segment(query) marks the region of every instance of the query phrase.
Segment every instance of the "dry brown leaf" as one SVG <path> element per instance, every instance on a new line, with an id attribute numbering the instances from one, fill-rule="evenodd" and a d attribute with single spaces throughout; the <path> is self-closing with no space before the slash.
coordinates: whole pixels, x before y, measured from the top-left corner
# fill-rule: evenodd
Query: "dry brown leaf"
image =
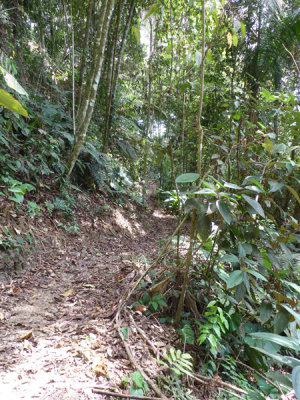
<path id="1" fill-rule="evenodd" d="M 91 349 L 94 350 L 100 349 L 102 345 L 102 343 L 100 339 L 97 339 L 96 341 L 91 344 Z"/>
<path id="2" fill-rule="evenodd" d="M 30 331 L 26 333 L 20 337 L 19 337 L 18 341 L 22 341 L 27 340 L 31 338 L 32 338 L 33 334 L 33 333 L 34 332 Z"/>
<path id="3" fill-rule="evenodd" d="M 138 312 L 140 312 L 144 314 L 147 310 L 148 309 L 147 306 L 143 305 L 138 305 L 133 307 L 133 311 Z"/>
<path id="4" fill-rule="evenodd" d="M 75 290 L 72 288 L 70 289 L 65 292 L 61 294 L 60 295 L 64 297 L 68 297 L 74 294 Z"/>
<path id="5" fill-rule="evenodd" d="M 107 375 L 107 364 L 105 358 L 102 356 L 100 356 L 98 360 L 98 361 L 93 368 L 93 372 L 97 375 L 95 376 L 101 376 L 99 375 L 106 377 Z"/>
<path id="6" fill-rule="evenodd" d="M 0 313 L 0 321 L 1 321 L 5 319 L 5 315 L 1 312 Z"/>

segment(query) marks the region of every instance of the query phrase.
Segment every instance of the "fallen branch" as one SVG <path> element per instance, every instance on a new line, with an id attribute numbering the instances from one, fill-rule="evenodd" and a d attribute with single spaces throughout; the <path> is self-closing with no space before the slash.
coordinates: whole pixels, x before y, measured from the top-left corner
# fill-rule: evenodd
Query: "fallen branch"
<path id="1" fill-rule="evenodd" d="M 230 389 L 242 394 L 248 395 L 248 392 L 236 386 L 225 382 L 219 379 L 204 376 L 194 373 L 193 372 L 192 376 L 194 379 L 200 383 L 203 383 L 203 381 L 207 383 L 210 382 L 210 383 L 213 382 L 215 386 L 222 387 L 227 387 Z"/>
<path id="2" fill-rule="evenodd" d="M 150 346 L 153 353 L 156 357 L 159 357 L 159 351 L 153 344 L 142 329 L 137 325 L 134 319 L 130 313 L 126 313 L 128 314 L 131 321 L 135 327 L 138 332 L 142 337 L 148 344 Z"/>
<path id="3" fill-rule="evenodd" d="M 104 395 L 114 397 L 130 399 L 148 400 L 161 400 L 161 398 L 157 398 L 144 396 L 133 395 L 129 395 L 118 393 L 102 390 L 103 389 L 99 388 L 96 387 L 92 389 L 93 393 L 103 394 Z"/>
<path id="4" fill-rule="evenodd" d="M 229 390 L 223 388 L 219 388 L 220 391 L 223 391 L 231 395 L 232 396 L 236 397 L 240 399 L 245 400 L 244 397 L 241 396 L 236 393 L 233 392 Z"/>
<path id="5" fill-rule="evenodd" d="M 254 373 L 262 377 L 267 382 L 275 387 L 281 394 L 282 395 L 284 394 L 281 388 L 265 376 L 251 367 L 238 360 L 235 361 L 239 363 L 239 364 L 243 366 Z"/>
<path id="6" fill-rule="evenodd" d="M 168 400 L 168 399 L 161 391 L 158 387 L 149 377 L 145 372 L 137 363 L 135 360 L 130 348 L 125 339 L 121 330 L 120 321 L 120 313 L 118 312 L 116 316 L 116 323 L 118 332 L 121 339 L 129 360 L 132 364 L 133 368 L 140 372 L 143 378 L 147 383 L 150 388 L 163 400 Z M 135 396 L 131 396 L 135 398 L 137 397 Z"/>

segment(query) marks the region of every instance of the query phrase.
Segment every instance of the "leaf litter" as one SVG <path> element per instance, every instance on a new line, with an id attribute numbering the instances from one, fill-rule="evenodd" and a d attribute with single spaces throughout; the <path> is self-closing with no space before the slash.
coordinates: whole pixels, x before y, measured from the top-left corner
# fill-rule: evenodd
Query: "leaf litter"
<path id="1" fill-rule="evenodd" d="M 121 207 L 112 204 L 110 215 L 90 218 L 100 199 L 90 196 L 84 199 L 88 205 L 77 209 L 76 222 L 80 229 L 80 235 L 60 231 L 57 220 L 41 217 L 35 230 L 39 248 L 27 256 L 27 267 L 23 270 L 1 275 L 0 332 L 1 347 L 0 352 L 0 382 L 0 397 L 11 400 L 28 399 L 106 399 L 104 395 L 93 393 L 92 386 L 99 385 L 105 389 L 128 393 L 128 389 L 122 388 L 122 379 L 130 375 L 132 368 L 112 320 L 119 301 L 129 287 L 143 271 L 142 259 L 151 262 L 159 250 L 159 241 L 169 236 L 176 225 L 175 219 L 151 204 L 147 209 L 136 206 L 132 217 L 126 208 L 133 210 L 132 204 Z M 157 366 L 152 358 L 151 349 L 140 337 L 137 341 L 134 334 L 138 329 L 131 324 L 133 328 L 131 345 L 142 368 L 153 369 L 153 377 Z M 170 332 L 162 332 L 162 328 L 152 320 L 141 313 L 140 317 L 143 328 L 155 336 L 154 342 L 161 342 L 161 336 L 168 343 Z"/>

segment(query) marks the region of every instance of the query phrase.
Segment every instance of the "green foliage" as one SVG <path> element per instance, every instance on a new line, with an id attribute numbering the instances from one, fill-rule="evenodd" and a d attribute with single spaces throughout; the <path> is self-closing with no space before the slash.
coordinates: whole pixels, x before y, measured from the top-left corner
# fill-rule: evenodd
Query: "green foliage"
<path id="1" fill-rule="evenodd" d="M 46 201 L 45 204 L 46 207 L 49 213 L 52 214 L 55 210 L 63 212 L 63 213 L 65 216 L 65 217 L 69 218 L 73 217 L 73 211 L 67 203 L 66 200 L 56 197 L 53 202 Z"/>
<path id="2" fill-rule="evenodd" d="M 14 111 L 18 113 L 23 116 L 27 117 L 28 115 L 28 113 L 20 103 L 12 96 L 9 93 L 2 89 L 0 89 L 0 106 L 3 106 L 10 110 Z"/>
<path id="3" fill-rule="evenodd" d="M 21 182 L 17 180 L 7 177 L 2 176 L 1 179 L 6 185 L 7 183 L 7 191 L 13 196 L 8 196 L 8 199 L 14 201 L 14 202 L 19 204 L 23 203 L 24 199 L 24 197 L 27 191 L 31 191 L 35 189 L 35 188 L 32 184 L 24 183 Z"/>
<path id="4" fill-rule="evenodd" d="M 184 343 L 193 345 L 195 342 L 195 337 L 193 329 L 189 323 L 185 323 L 183 327 L 179 329 L 178 330 L 179 337 L 180 337 L 183 342 Z"/>
<path id="5" fill-rule="evenodd" d="M 221 342 L 223 337 L 225 336 L 229 329 L 229 324 L 230 318 L 228 314 L 222 310 L 224 309 L 218 305 L 216 301 L 211 301 L 207 306 L 207 311 L 205 313 L 206 320 L 202 321 L 196 321 L 199 327 L 199 333 L 200 335 L 197 341 L 200 345 L 205 342 L 207 342 L 208 350 L 215 358 L 220 351 L 221 353 Z"/>
<path id="6" fill-rule="evenodd" d="M 73 224 L 67 223 L 69 224 L 64 224 L 60 222 L 59 222 L 57 226 L 61 228 L 66 232 L 71 233 L 75 235 L 79 235 L 80 231 L 80 229 L 78 225 L 77 224 Z"/>
<path id="7" fill-rule="evenodd" d="M 20 235 L 16 236 L 11 229 L 10 229 L 6 227 L 1 227 L 0 234 L 0 249 L 4 250 L 15 249 L 13 250 L 18 250 L 22 247 L 24 243 L 24 238 Z"/>
<path id="8" fill-rule="evenodd" d="M 144 379 L 142 375 L 139 371 L 133 371 L 135 372 L 131 373 L 129 378 L 123 378 L 123 384 L 127 385 L 129 382 L 130 386 L 131 384 L 129 392 L 131 396 L 132 394 L 134 398 L 134 395 L 140 396 L 144 396 L 149 389 L 147 383 Z"/>
<path id="9" fill-rule="evenodd" d="M 170 211 L 174 214 L 176 214 L 186 199 L 186 195 L 177 196 L 177 192 L 175 190 L 171 191 L 167 191 L 159 189 L 158 193 L 160 200 L 165 208 Z"/>
<path id="10" fill-rule="evenodd" d="M 185 320 L 177 333 L 186 344 L 193 344 L 195 339 L 194 327 L 199 326 L 199 354 L 208 362 L 215 363 L 215 372 L 225 373 L 239 385 L 250 391 L 239 367 L 231 360 L 240 359 L 259 371 L 266 371 L 272 365 L 271 357 L 280 363 L 294 363 L 299 349 L 294 346 L 299 337 L 299 190 L 300 186 L 298 137 L 300 120 L 298 83 L 299 35 L 299 16 L 292 2 L 276 2 L 242 1 L 235 9 L 214 1 L 206 5 L 206 55 L 201 54 L 201 8 L 199 2 L 177 0 L 173 3 L 149 3 L 145 12 L 136 7 L 123 53 L 108 121 L 111 127 L 107 154 L 103 154 L 104 130 L 107 119 L 107 89 L 110 85 L 112 43 L 116 43 L 115 53 L 119 55 L 129 10 L 125 5 L 118 30 L 113 16 L 103 67 L 104 73 L 91 124 L 72 179 L 74 183 L 88 189 L 102 188 L 122 203 L 120 196 L 128 196 L 141 203 L 139 184 L 145 171 L 160 182 L 160 196 L 168 210 L 173 212 L 196 213 L 196 238 L 188 287 L 202 316 L 202 321 Z M 57 7 L 55 2 L 24 1 L 24 9 L 0 7 L 0 20 L 3 47 L 1 55 L 0 108 L 0 150 L 1 198 L 12 200 L 15 208 L 25 210 L 31 218 L 39 215 L 42 206 L 33 201 L 34 189 L 49 187 L 49 181 L 56 182 L 64 172 L 66 158 L 74 143 L 72 112 L 72 73 L 70 27 L 65 21 L 72 21 L 77 52 L 75 66 L 76 95 L 86 84 L 87 71 L 81 71 L 81 66 L 93 64 L 91 46 L 83 41 L 88 8 L 66 2 L 66 7 Z M 49 213 L 60 212 L 66 217 L 74 216 L 75 201 L 64 181 L 60 196 L 44 204 Z M 205 69 L 203 110 L 201 119 L 203 142 L 202 148 L 198 149 L 195 122 L 201 86 L 199 68 L 203 60 Z M 22 247 L 25 238 L 4 225 L 0 233 L 0 247 L 6 249 Z M 140 20 L 143 16 L 152 26 L 152 55 L 144 42 Z M 189 398 L 175 379 L 164 382 L 172 398 Z M 167 308 L 163 295 L 143 299 L 152 312 Z M 202 175 L 195 174 L 198 150 L 202 150 Z M 255 376 L 257 391 L 271 393 L 270 388 Z M 78 233 L 77 225 L 59 223 L 63 230 Z M 217 366 L 218 355 L 233 357 Z M 89 31 L 90 43 L 94 41 L 94 18 Z M 191 314 L 186 304 L 185 316 Z M 76 97 L 75 112 L 79 105 Z"/>
<path id="11" fill-rule="evenodd" d="M 30 217 L 31 218 L 35 218 L 35 217 L 40 215 L 42 207 L 38 206 L 37 203 L 29 201 L 27 201 L 27 212 Z"/>
<path id="12" fill-rule="evenodd" d="M 139 302 L 133 303 L 132 306 L 141 304 L 149 306 L 148 307 L 149 311 L 154 312 L 161 311 L 164 307 L 168 307 L 166 302 L 163 294 L 159 294 L 155 295 L 152 297 L 147 293 L 149 292 L 145 292 L 142 298 Z"/>
<path id="13" fill-rule="evenodd" d="M 164 389 L 168 391 L 172 398 L 177 399 L 192 400 L 196 399 L 191 395 L 191 390 L 187 390 L 183 387 L 179 378 L 182 377 L 191 376 L 193 370 L 193 366 L 192 359 L 191 355 L 187 353 L 183 353 L 180 349 L 177 350 L 172 347 L 169 349 L 169 353 L 164 352 L 162 356 L 164 360 L 156 360 L 160 365 L 164 366 L 167 370 L 167 374 L 160 376 L 161 383 Z"/>
<path id="14" fill-rule="evenodd" d="M 182 351 L 178 349 L 179 350 L 175 350 L 172 346 L 169 351 L 169 354 L 166 352 L 163 353 L 163 357 L 165 361 L 161 360 L 156 360 L 158 363 L 164 366 L 169 368 L 172 372 L 173 371 L 176 376 L 186 375 L 190 375 L 193 370 L 193 365 L 191 361 L 192 357 L 190 354 L 186 353 L 182 353 Z"/>

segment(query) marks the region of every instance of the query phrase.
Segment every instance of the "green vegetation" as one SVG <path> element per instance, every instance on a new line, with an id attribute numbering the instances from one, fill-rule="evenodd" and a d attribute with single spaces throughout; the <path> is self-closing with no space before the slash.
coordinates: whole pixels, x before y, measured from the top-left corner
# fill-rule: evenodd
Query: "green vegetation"
<path id="1" fill-rule="evenodd" d="M 33 222 L 44 212 L 50 218 L 58 214 L 63 218 L 57 225 L 62 231 L 80 236 L 80 227 L 73 221 L 78 207 L 71 190 L 107 194 L 120 203 L 126 198 L 146 207 L 147 180 L 155 179 L 159 187 L 157 193 L 163 206 L 180 220 L 188 213 L 190 232 L 188 237 L 180 231 L 172 243 L 174 251 L 170 264 L 159 277 L 151 275 L 154 284 L 167 279 L 171 289 L 152 295 L 145 291 L 138 304 L 146 305 L 148 314 L 159 313 L 161 321 L 174 324 L 180 340 L 158 363 L 174 372 L 171 376 L 162 374 L 159 384 L 171 398 L 192 399 L 192 395 L 184 386 L 183 378 L 189 375 L 191 369 L 211 376 L 217 374 L 250 392 L 253 399 L 267 395 L 278 396 L 278 387 L 291 387 L 291 367 L 299 366 L 300 320 L 300 203 L 299 134 L 300 130 L 299 63 L 300 13 L 294 1 L 225 0 L 205 1 L 167 0 L 154 3 L 140 0 L 66 1 L 61 8 L 55 0 L 8 1 L 2 0 L 0 4 L 0 31 L 2 37 L 0 55 L 0 252 L 17 251 L 33 241 L 26 227 L 13 229 L 10 224 L 11 215 L 23 213 Z M 137 370 L 130 376 L 131 394 L 144 395 L 149 387 Z M 196 348 L 198 357 L 192 362 L 188 346 Z M 104 204 L 96 212 L 104 214 L 111 206 Z M 182 251 L 182 238 L 188 247 Z M 48 200 L 38 193 L 48 193 Z"/>

